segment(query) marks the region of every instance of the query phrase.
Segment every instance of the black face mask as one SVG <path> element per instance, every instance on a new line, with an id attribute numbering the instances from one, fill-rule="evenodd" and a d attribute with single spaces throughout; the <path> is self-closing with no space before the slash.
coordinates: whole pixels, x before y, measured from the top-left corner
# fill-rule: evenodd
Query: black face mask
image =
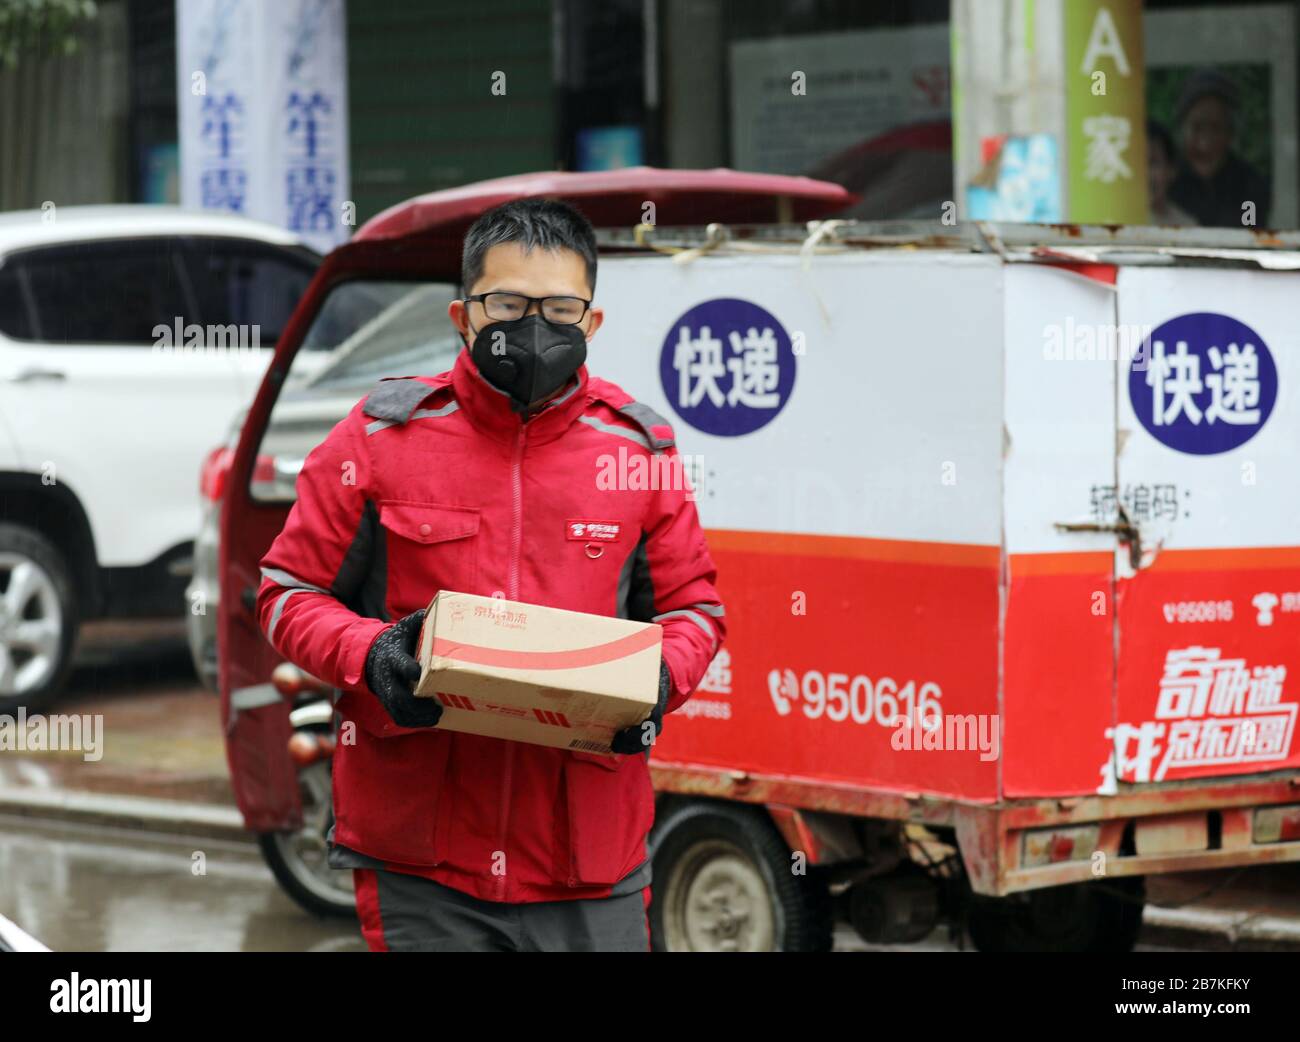
<path id="1" fill-rule="evenodd" d="M 477 333 L 471 349 L 471 357 L 480 373 L 489 384 L 509 395 L 515 412 L 523 412 L 564 386 L 584 363 L 587 355 L 585 334 L 577 324 L 553 324 L 535 313 L 516 320 L 492 322 Z"/>

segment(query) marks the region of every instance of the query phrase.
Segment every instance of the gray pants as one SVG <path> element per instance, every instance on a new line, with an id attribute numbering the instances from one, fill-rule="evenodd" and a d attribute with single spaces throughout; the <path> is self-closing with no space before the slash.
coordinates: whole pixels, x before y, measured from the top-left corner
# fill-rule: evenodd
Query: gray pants
<path id="1" fill-rule="evenodd" d="M 646 951 L 650 949 L 648 920 L 649 888 L 614 897 L 511 904 L 484 901 L 422 877 L 376 869 L 354 870 L 358 912 L 364 937 L 372 951 L 586 951 L 591 952 Z"/>

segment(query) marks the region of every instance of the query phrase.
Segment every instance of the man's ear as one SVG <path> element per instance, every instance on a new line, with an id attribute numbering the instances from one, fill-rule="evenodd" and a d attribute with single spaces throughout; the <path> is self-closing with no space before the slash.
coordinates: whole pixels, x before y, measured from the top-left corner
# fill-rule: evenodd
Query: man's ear
<path id="1" fill-rule="evenodd" d="M 602 308 L 596 307 L 592 307 L 589 312 L 590 316 L 590 322 L 588 330 L 586 332 L 586 338 L 589 342 L 603 323 L 604 313 Z"/>
<path id="2" fill-rule="evenodd" d="M 470 346 L 466 336 L 465 327 L 468 320 L 467 309 L 462 299 L 453 299 L 448 305 L 448 315 L 453 325 L 465 346 Z"/>

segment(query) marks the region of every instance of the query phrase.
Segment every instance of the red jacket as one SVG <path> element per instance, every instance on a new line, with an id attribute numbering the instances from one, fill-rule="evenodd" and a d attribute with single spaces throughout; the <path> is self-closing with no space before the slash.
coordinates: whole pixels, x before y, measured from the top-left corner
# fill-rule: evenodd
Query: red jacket
<path id="1" fill-rule="evenodd" d="M 724 612 L 714 586 L 715 573 L 690 492 L 671 476 L 681 471 L 669 424 L 616 386 L 579 371 L 575 384 L 525 424 L 481 377 L 464 349 L 450 373 L 384 381 L 307 457 L 287 524 L 263 559 L 257 610 L 263 631 L 280 654 L 341 691 L 337 706 L 344 723 L 355 722 L 355 743 L 342 731 L 334 762 L 335 841 L 349 849 L 488 900 L 511 902 L 601 896 L 645 860 L 645 837 L 653 819 L 653 794 L 645 755 L 608 757 L 444 731 L 397 727 L 364 683 L 365 658 L 375 637 L 391 622 L 425 606 L 440 588 L 662 623 L 664 656 L 673 682 L 669 713 L 687 701 L 725 637 Z M 613 539 L 591 541 L 579 522 L 615 526 Z"/>

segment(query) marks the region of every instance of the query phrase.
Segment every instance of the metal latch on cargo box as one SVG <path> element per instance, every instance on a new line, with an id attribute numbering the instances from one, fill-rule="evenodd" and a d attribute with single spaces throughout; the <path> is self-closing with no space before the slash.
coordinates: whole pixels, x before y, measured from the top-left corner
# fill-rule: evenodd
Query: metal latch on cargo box
<path id="1" fill-rule="evenodd" d="M 1129 549 L 1130 564 L 1134 571 L 1138 569 L 1142 554 L 1140 530 L 1129 520 L 1122 507 L 1119 507 L 1119 519 L 1113 523 L 1079 523 L 1057 522 L 1053 525 L 1060 532 L 1082 532 L 1113 533 L 1119 536 L 1121 542 L 1126 543 Z"/>

